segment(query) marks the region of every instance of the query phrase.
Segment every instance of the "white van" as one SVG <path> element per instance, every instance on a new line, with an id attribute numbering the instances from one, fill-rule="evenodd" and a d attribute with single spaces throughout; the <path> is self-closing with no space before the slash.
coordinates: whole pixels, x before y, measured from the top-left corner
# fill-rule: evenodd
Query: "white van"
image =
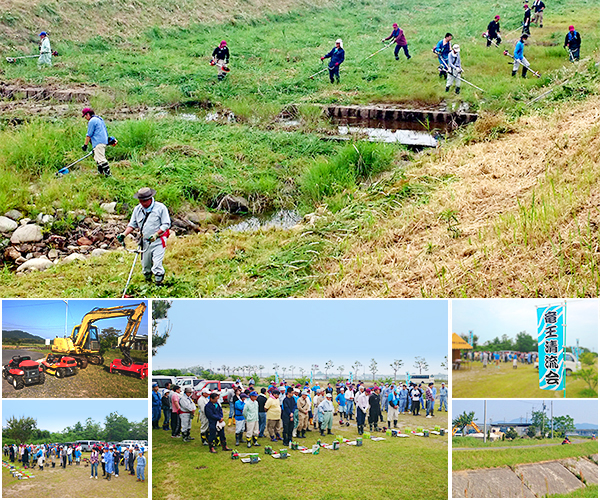
<path id="1" fill-rule="evenodd" d="M 190 387 L 194 390 L 201 381 L 201 380 L 196 377 L 181 377 L 177 378 L 176 383 L 178 385 L 182 388 L 182 392 L 184 391 L 186 387 Z"/>
<path id="2" fill-rule="evenodd" d="M 81 447 L 81 451 L 84 452 L 91 452 L 93 447 L 99 443 L 99 441 L 78 441 L 78 443 Z"/>
<path id="3" fill-rule="evenodd" d="M 581 362 L 577 361 L 575 357 L 572 353 L 565 352 L 565 367 L 566 375 L 568 376 L 577 371 L 581 370 Z M 539 364 L 538 360 L 534 363 L 534 367 L 537 371 Z"/>
<path id="4" fill-rule="evenodd" d="M 425 385 L 427 385 L 432 382 L 435 383 L 435 380 L 433 375 L 421 374 L 415 374 L 417 375 L 412 375 L 411 374 L 409 383 L 410 382 L 417 384 L 421 383 Z"/>
<path id="5" fill-rule="evenodd" d="M 172 385 L 176 384 L 176 378 L 171 376 L 159 375 L 153 375 L 152 378 L 152 384 L 157 383 L 160 389 L 166 388 L 165 387 L 167 382 L 171 383 Z"/>

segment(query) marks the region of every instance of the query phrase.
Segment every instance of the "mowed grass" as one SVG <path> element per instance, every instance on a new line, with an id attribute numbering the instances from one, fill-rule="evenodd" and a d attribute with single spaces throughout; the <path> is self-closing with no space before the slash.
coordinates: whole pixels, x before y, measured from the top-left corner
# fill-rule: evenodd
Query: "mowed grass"
<path id="1" fill-rule="evenodd" d="M 561 438 L 548 439 L 540 440 L 524 438 L 519 438 L 512 440 L 508 440 L 488 441 L 484 444 L 483 440 L 471 437 L 459 437 L 452 437 L 452 447 L 455 448 L 469 447 L 476 448 L 482 448 L 486 447 L 490 449 L 500 447 L 523 446 L 533 446 L 542 444 L 546 445 L 555 444 L 560 444 L 564 440 Z"/>
<path id="2" fill-rule="evenodd" d="M 7 398 L 88 398 L 146 398 L 148 393 L 148 386 L 147 379 L 141 380 L 129 374 L 109 373 L 109 366 L 115 358 L 122 358 L 121 351 L 109 350 L 104 355 L 104 365 L 96 365 L 88 364 L 87 368 L 78 370 L 76 375 L 67 377 L 62 379 L 46 374 L 45 383 L 27 386 L 18 392 L 3 379 L 2 385 L 2 397 Z M 140 362 L 148 362 L 139 352 L 133 352 L 131 357 Z M 40 351 L 40 357 L 48 352 Z"/>
<path id="3" fill-rule="evenodd" d="M 264 454 L 264 445 L 272 445 L 275 450 L 284 448 L 280 442 L 272 444 L 268 438 L 259 439 L 261 446 L 248 450 L 244 444 L 237 448 L 240 453 L 251 452 L 259 453 L 261 460 L 258 464 L 244 464 L 231 458 L 231 453 L 220 450 L 217 454 L 210 454 L 207 447 L 201 444 L 198 423 L 194 420 L 192 430 L 193 442 L 184 443 L 179 439 L 172 439 L 170 431 L 154 430 L 152 435 L 154 456 L 153 467 L 152 494 L 154 498 L 168 498 L 173 491 L 184 491 L 189 498 L 218 498 L 222 500 L 239 499 L 241 492 L 251 492 L 257 498 L 266 498 L 271 491 L 277 490 L 277 498 L 284 500 L 302 498 L 315 500 L 386 498 L 446 499 L 448 494 L 447 467 L 447 436 L 396 438 L 387 437 L 385 441 L 375 442 L 365 439 L 362 447 L 342 445 L 339 451 L 321 449 L 319 455 L 305 455 L 297 451 L 290 451 L 290 458 L 281 461 Z M 433 429 L 434 425 L 447 426 L 447 413 L 437 414 L 434 418 L 401 416 L 399 424 L 401 430 L 407 424 L 414 430 L 418 425 Z M 334 416 L 333 433 L 349 439 L 357 438 L 355 421 L 351 421 L 352 426 L 340 428 Z M 305 439 L 296 439 L 302 446 L 311 447 L 320 436 L 314 428 Z M 229 448 L 235 448 L 234 427 L 225 427 Z M 415 478 L 427 478 L 427 488 L 415 488 Z M 335 436 L 321 437 L 322 442 L 330 444 Z M 228 416 L 228 407 L 224 406 L 224 414 Z M 384 433 L 377 433 L 378 436 L 386 437 Z"/>
<path id="4" fill-rule="evenodd" d="M 484 370 L 481 362 L 471 362 L 471 369 L 461 369 L 452 373 L 453 381 L 453 398 L 473 398 L 486 397 L 499 398 L 508 397 L 531 398 L 542 398 L 563 397 L 563 391 L 551 391 L 539 389 L 539 383 L 538 372 L 533 365 L 519 364 L 516 370 L 512 368 L 512 363 L 500 363 L 499 369 L 491 362 Z M 570 398 L 582 397 L 578 393 L 586 388 L 587 384 L 582 380 L 578 380 L 569 375 L 566 379 L 566 395 Z"/>
<path id="5" fill-rule="evenodd" d="M 43 471 L 36 469 L 29 471 L 36 477 L 26 480 L 18 480 L 12 476 L 7 468 L 2 467 L 2 497 L 7 498 L 148 498 L 148 482 L 138 482 L 135 477 L 125 473 L 124 469 L 121 465 L 119 477 L 113 477 L 110 482 L 102 478 L 102 470 L 99 464 L 99 480 L 90 479 L 90 466 L 86 467 L 83 462 L 79 466 L 71 465 L 64 469 L 58 466 L 58 459 L 57 466 L 53 469 L 50 461 L 47 461 Z M 83 453 L 82 458 L 89 458 L 90 453 Z M 18 469 L 20 464 L 15 461 L 14 464 Z M 146 479 L 148 474 L 148 467 L 146 467 Z"/>
<path id="6" fill-rule="evenodd" d="M 62 41 L 58 32 L 52 40 L 61 55 L 52 68 L 39 72 L 34 61 L 4 66 L 6 79 L 42 84 L 51 78 L 54 83 L 96 85 L 103 91 L 96 101 L 98 110 L 120 103 L 154 105 L 169 105 L 184 102 L 211 102 L 226 106 L 242 117 L 276 115 L 284 104 L 318 102 L 358 103 L 379 102 L 434 104 L 445 98 L 444 85 L 437 77 L 437 60 L 430 50 L 449 30 L 461 47 L 465 77 L 486 90 L 485 95 L 466 84 L 460 97 L 479 109 L 482 96 L 487 102 L 482 106 L 493 110 L 507 105 L 507 96 L 518 97 L 528 90 L 552 81 L 550 74 L 569 61 L 562 45 L 569 24 L 574 24 L 584 37 L 583 56 L 589 56 L 598 46 L 599 27 L 595 21 L 600 13 L 600 6 L 591 0 L 556 1 L 546 12 L 544 29 L 532 28 L 532 38 L 525 53 L 533 68 L 545 75 L 539 80 L 533 78 L 523 81 L 511 78 L 508 58 L 501 54 L 504 47 L 512 53 L 519 32 L 507 33 L 519 28 L 524 14 L 520 4 L 494 5 L 458 0 L 450 4 L 444 0 L 435 0 L 417 5 L 400 4 L 387 0 L 332 2 L 325 8 L 315 8 L 222 24 L 207 23 L 179 29 L 156 26 L 128 40 L 123 40 L 120 33 L 111 32 L 77 43 Z M 325 72 L 313 80 L 307 78 L 322 68 L 320 58 L 342 37 L 347 58 L 341 69 L 342 84 L 331 87 Z M 395 61 L 391 48 L 366 61 L 366 57 L 383 47 L 380 40 L 390 34 L 392 22 L 398 22 L 405 32 L 413 59 Z M 215 68 L 208 65 L 214 47 L 223 39 L 229 42 L 232 70 L 225 82 L 217 83 Z M 495 14 L 500 14 L 505 37 L 502 48 L 487 47 L 481 35 Z"/>
<path id="7" fill-rule="evenodd" d="M 574 491 L 569 493 L 565 493 L 552 495 L 548 495 L 547 498 L 598 498 L 598 484 L 590 484 L 585 487 Z"/>
<path id="8" fill-rule="evenodd" d="M 585 443 L 534 448 L 520 449 L 478 450 L 452 451 L 452 468 L 454 471 L 470 469 L 477 469 L 506 466 L 511 467 L 520 464 L 532 463 L 572 457 L 586 457 L 598 453 L 598 441 L 590 441 Z"/>

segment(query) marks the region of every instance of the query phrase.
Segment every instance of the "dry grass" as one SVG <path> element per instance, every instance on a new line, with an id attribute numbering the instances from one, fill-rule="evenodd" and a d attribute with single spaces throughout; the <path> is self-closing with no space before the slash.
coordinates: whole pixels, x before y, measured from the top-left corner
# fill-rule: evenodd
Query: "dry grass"
<path id="1" fill-rule="evenodd" d="M 427 205 L 407 205 L 403 212 L 384 220 L 371 238 L 362 238 L 360 234 L 348 240 L 343 254 L 338 259 L 329 261 L 327 268 L 332 277 L 315 295 L 330 297 L 405 296 L 597 296 L 599 283 L 597 264 L 600 191 L 598 185 L 600 174 L 600 138 L 598 131 L 600 116 L 600 99 L 595 97 L 582 104 L 567 104 L 549 115 L 534 115 L 523 118 L 514 125 L 514 132 L 492 142 L 486 141 L 466 146 L 456 145 L 443 149 L 429 159 L 413 166 L 407 173 L 408 180 L 427 176 L 452 179 L 433 192 Z"/>

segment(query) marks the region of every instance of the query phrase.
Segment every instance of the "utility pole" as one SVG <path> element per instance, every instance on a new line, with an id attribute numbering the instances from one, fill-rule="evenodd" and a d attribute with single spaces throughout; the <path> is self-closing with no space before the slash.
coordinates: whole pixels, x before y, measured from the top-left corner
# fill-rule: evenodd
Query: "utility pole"
<path id="1" fill-rule="evenodd" d="M 483 439 L 484 443 L 486 443 L 487 437 L 487 400 L 484 400 L 484 434 Z"/>
<path id="2" fill-rule="evenodd" d="M 543 401 L 542 412 L 542 427 L 541 425 L 542 431 L 542 438 L 546 437 L 545 436 L 544 430 L 545 416 L 545 409 L 546 409 L 545 405 L 545 401 Z"/>
<path id="3" fill-rule="evenodd" d="M 553 401 L 551 401 L 551 436 L 552 440 L 554 438 L 553 421 Z"/>
<path id="4" fill-rule="evenodd" d="M 64 336 L 66 339 L 67 335 L 67 331 L 68 313 L 68 300 L 64 300 L 63 298 L 63 303 L 64 301 L 66 305 L 65 316 L 65 332 Z"/>

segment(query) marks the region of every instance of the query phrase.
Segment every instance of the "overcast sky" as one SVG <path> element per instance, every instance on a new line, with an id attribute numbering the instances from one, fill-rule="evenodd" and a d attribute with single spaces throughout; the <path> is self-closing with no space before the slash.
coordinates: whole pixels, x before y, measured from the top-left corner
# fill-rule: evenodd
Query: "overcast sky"
<path id="1" fill-rule="evenodd" d="M 415 373 L 414 356 L 422 356 L 428 361 L 431 374 L 444 373 L 441 364 L 448 352 L 448 327 L 447 300 L 340 300 L 310 300 L 294 299 L 272 300 L 228 300 L 176 300 L 167 314 L 173 329 L 165 347 L 161 347 L 153 360 L 153 369 L 180 368 L 200 365 L 205 367 L 236 366 L 249 364 L 266 366 L 266 371 L 272 372 L 273 363 L 288 367 L 295 364 L 295 375 L 299 374 L 298 367 L 303 367 L 309 375 L 311 364 L 317 364 L 322 371 L 326 362 L 331 359 L 337 372 L 337 366 L 344 365 L 346 374 L 356 360 L 367 366 L 366 373 L 372 357 L 378 362 L 379 374 L 392 373 L 389 365 L 395 359 L 403 360 L 404 364 L 399 373 Z"/>
<path id="2" fill-rule="evenodd" d="M 500 338 L 505 333 L 513 340 L 519 332 L 525 331 L 535 339 L 537 335 L 536 326 L 537 319 L 536 312 L 536 306 L 557 305 L 562 301 L 545 299 L 461 299 L 452 301 L 452 332 L 468 335 L 469 330 L 479 337 L 479 343 L 482 344 L 496 337 Z M 598 352 L 598 299 L 574 299 L 567 301 L 567 346 L 574 346 L 577 338 L 581 347 L 586 347 L 592 351 Z"/>
<path id="3" fill-rule="evenodd" d="M 57 336 L 63 337 L 65 333 L 65 314 L 67 310 L 67 304 L 62 300 L 27 300 L 23 299 L 12 300 L 3 299 L 2 304 L 2 330 L 22 330 L 46 339 L 53 339 Z M 68 303 L 67 326 L 67 335 L 71 334 L 73 327 L 81 323 L 84 315 L 96 307 L 112 307 L 122 305 L 136 305 L 143 302 L 147 305 L 147 301 L 138 301 L 133 299 L 115 300 L 105 300 L 101 299 L 89 300 L 70 299 Z M 123 331 L 127 323 L 127 317 L 100 320 L 95 323 L 100 330 L 110 327 Z M 146 309 L 138 331 L 138 335 L 148 335 L 148 310 Z"/>
<path id="4" fill-rule="evenodd" d="M 488 400 L 487 407 L 487 421 L 497 422 L 502 421 L 509 421 L 523 417 L 523 422 L 531 420 L 532 408 L 536 411 L 542 411 L 543 400 Z M 573 418 L 575 424 L 587 423 L 598 424 L 598 401 L 594 399 L 563 400 L 553 399 L 554 416 L 568 415 Z M 484 414 L 484 405 L 483 400 L 460 400 L 452 399 L 452 419 L 456 418 L 464 412 L 475 411 L 476 422 L 483 424 Z M 550 415 L 550 400 L 545 400 L 548 415 Z"/>
<path id="5" fill-rule="evenodd" d="M 125 417 L 130 421 L 139 422 L 148 417 L 148 400 L 108 400 L 89 399 L 85 400 L 77 399 L 66 400 L 62 399 L 28 400 L 21 399 L 15 400 L 3 399 L 2 407 L 3 426 L 6 426 L 7 419 L 13 416 L 20 417 L 34 417 L 37 421 L 37 429 L 48 430 L 52 432 L 59 432 L 79 422 L 85 424 L 86 419 L 90 418 L 103 426 L 105 422 L 105 417 L 111 413 L 116 412 Z"/>

